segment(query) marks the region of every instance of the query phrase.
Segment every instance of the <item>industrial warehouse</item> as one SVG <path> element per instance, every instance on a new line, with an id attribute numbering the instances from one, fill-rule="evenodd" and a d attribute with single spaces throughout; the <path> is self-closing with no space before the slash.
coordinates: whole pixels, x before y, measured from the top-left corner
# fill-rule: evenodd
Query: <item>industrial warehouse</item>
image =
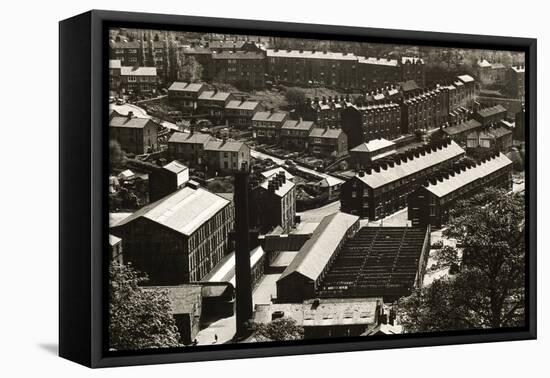
<path id="1" fill-rule="evenodd" d="M 121 348 L 116 336 L 158 347 L 192 348 L 196 346 L 351 337 L 393 337 L 400 334 L 489 327 L 474 309 L 465 310 L 475 289 L 456 286 L 471 284 L 486 250 L 494 257 L 522 249 L 523 213 L 515 208 L 524 203 L 526 130 L 524 85 L 525 61 L 521 53 L 445 48 L 212 33 L 114 28 L 110 30 L 109 133 L 109 241 L 111 317 L 122 317 L 132 325 L 112 333 L 111 348 Z M 506 287 L 502 308 L 509 312 L 499 326 L 514 326 L 523 319 L 521 287 Z M 139 297 L 140 316 L 133 317 L 134 305 L 117 294 L 122 286 Z M 156 334 L 138 334 L 140 322 L 151 322 Z M 498 221 L 506 232 L 481 234 Z M 432 309 L 444 303 L 448 308 L 432 317 Z M 487 212 L 494 208 L 500 211 L 498 218 Z"/>

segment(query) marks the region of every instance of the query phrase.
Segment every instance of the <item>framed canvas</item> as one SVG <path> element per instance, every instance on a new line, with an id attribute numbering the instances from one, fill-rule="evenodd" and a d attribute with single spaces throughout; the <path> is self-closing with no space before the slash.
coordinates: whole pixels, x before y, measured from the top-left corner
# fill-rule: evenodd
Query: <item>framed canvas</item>
<path id="1" fill-rule="evenodd" d="M 532 339 L 536 336 L 536 39 L 118 12 L 94 10 L 60 22 L 60 212 L 59 355 L 90 367 L 100 367 Z"/>

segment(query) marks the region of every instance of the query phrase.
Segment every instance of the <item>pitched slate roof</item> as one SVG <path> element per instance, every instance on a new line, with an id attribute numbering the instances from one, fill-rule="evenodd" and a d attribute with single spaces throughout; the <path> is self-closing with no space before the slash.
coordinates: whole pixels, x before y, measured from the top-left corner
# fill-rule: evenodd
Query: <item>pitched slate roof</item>
<path id="1" fill-rule="evenodd" d="M 337 129 L 329 128 L 328 129 L 322 128 L 313 128 L 309 136 L 312 137 L 319 138 L 323 138 L 336 139 L 340 137 L 340 135 L 344 133 L 341 129 Z"/>
<path id="2" fill-rule="evenodd" d="M 109 122 L 109 126 L 112 127 L 136 128 L 143 128 L 149 124 L 154 122 L 147 118 L 143 118 L 123 116 L 112 115 Z"/>
<path id="3" fill-rule="evenodd" d="M 351 150 L 351 151 L 358 152 L 374 152 L 384 148 L 395 146 L 395 143 L 382 138 L 378 139 L 374 139 L 368 142 L 365 142 L 360 144 Z"/>
<path id="4" fill-rule="evenodd" d="M 263 121 L 280 122 L 284 121 L 287 115 L 288 114 L 281 112 L 259 111 L 260 112 L 256 112 L 252 118 L 252 121 Z"/>
<path id="5" fill-rule="evenodd" d="M 226 109 L 239 110 L 254 110 L 259 104 L 259 102 L 255 101 L 245 100 L 247 101 L 234 100 L 230 101 L 229 101 L 225 107 Z"/>
<path id="6" fill-rule="evenodd" d="M 236 152 L 240 151 L 243 146 L 245 146 L 245 143 L 236 141 L 211 140 L 205 144 L 204 149 L 206 151 L 219 151 Z"/>
<path id="7" fill-rule="evenodd" d="M 303 50 L 288 50 L 282 49 L 278 50 L 274 49 L 266 49 L 267 57 L 295 58 L 314 59 L 341 60 L 350 60 L 357 61 L 359 57 L 351 53 L 347 54 L 340 52 L 321 51 Z"/>
<path id="8" fill-rule="evenodd" d="M 211 57 L 215 60 L 225 60 L 229 59 L 250 60 L 260 60 L 266 58 L 262 53 L 258 52 L 239 51 L 237 52 L 224 51 L 219 53 L 213 53 Z"/>
<path id="9" fill-rule="evenodd" d="M 194 83 L 178 82 L 174 82 L 169 88 L 168 90 L 171 91 L 195 92 L 199 92 L 204 86 L 204 84 L 200 83 Z"/>
<path id="10" fill-rule="evenodd" d="M 337 212 L 324 218 L 314 232 L 310 239 L 303 245 L 298 254 L 284 271 L 278 280 L 279 281 L 294 273 L 298 273 L 314 281 L 318 278 L 335 252 L 337 247 L 348 231 L 359 220 L 358 216 Z"/>
<path id="11" fill-rule="evenodd" d="M 494 106 L 478 110 L 477 114 L 482 117 L 488 117 L 502 112 L 506 112 L 508 110 L 501 105 L 499 104 Z"/>
<path id="12" fill-rule="evenodd" d="M 460 75 L 459 74 L 458 79 L 465 83 L 473 82 L 474 80 L 475 79 L 471 76 L 466 74 L 464 75 Z"/>
<path id="13" fill-rule="evenodd" d="M 285 196 L 291 189 L 295 187 L 295 184 L 285 175 L 286 179 L 284 183 L 283 183 L 276 189 L 274 193 L 278 196 L 281 197 Z M 270 181 L 276 176 L 276 172 L 274 174 L 270 176 L 260 184 L 260 187 L 266 190 L 268 190 Z"/>
<path id="14" fill-rule="evenodd" d="M 307 131 L 312 129 L 314 126 L 314 122 L 312 121 L 308 121 L 300 120 L 302 121 L 294 120 L 286 120 L 282 126 L 281 129 L 298 130 Z"/>
<path id="15" fill-rule="evenodd" d="M 200 187 L 196 189 L 189 187 L 185 187 L 163 198 L 138 210 L 128 217 L 119 222 L 115 227 L 122 227 L 139 218 L 144 218 L 164 226 L 185 235 L 190 235 L 219 211 L 230 204 L 230 201 L 223 198 Z"/>
<path id="16" fill-rule="evenodd" d="M 443 132 L 448 135 L 454 135 L 473 130 L 478 128 L 482 126 L 477 120 L 471 119 L 454 126 L 452 126 L 446 127 L 442 129 Z"/>
<path id="17" fill-rule="evenodd" d="M 109 68 L 118 69 L 116 68 L 120 69 L 121 67 L 121 61 L 119 60 L 109 60 Z"/>
<path id="18" fill-rule="evenodd" d="M 373 171 L 369 174 L 364 174 L 362 177 L 358 175 L 355 177 L 367 185 L 372 188 L 377 188 L 411 175 L 430 167 L 466 153 L 458 144 L 451 140 L 450 143 L 435 151 L 430 150 L 423 155 L 400 163 L 386 169 L 381 169 L 379 172 Z"/>
<path id="19" fill-rule="evenodd" d="M 212 137 L 208 134 L 198 133 L 196 132 L 192 133 L 174 132 L 168 141 L 170 143 L 183 143 L 202 144 L 206 144 Z"/>
<path id="20" fill-rule="evenodd" d="M 157 76 L 157 71 L 156 67 L 134 67 L 125 66 L 121 67 L 121 75 L 126 76 L 126 75 L 131 76 Z"/>
<path id="21" fill-rule="evenodd" d="M 512 166 L 512 161 L 501 152 L 498 156 L 490 158 L 486 161 L 476 165 L 463 171 L 457 172 L 454 176 L 450 176 L 442 181 L 438 181 L 434 184 L 430 184 L 425 188 L 438 197 L 443 197 L 453 192 L 466 185 L 501 169 L 507 166 Z"/>
<path id="22" fill-rule="evenodd" d="M 201 100 L 226 101 L 231 95 L 232 94 L 228 92 L 224 92 L 216 91 L 218 92 L 212 91 L 204 91 L 199 95 L 198 99 Z"/>
<path id="23" fill-rule="evenodd" d="M 177 174 L 188 169 L 188 167 L 181 163 L 176 160 L 173 161 L 163 166 L 163 168 L 169 171 Z"/>

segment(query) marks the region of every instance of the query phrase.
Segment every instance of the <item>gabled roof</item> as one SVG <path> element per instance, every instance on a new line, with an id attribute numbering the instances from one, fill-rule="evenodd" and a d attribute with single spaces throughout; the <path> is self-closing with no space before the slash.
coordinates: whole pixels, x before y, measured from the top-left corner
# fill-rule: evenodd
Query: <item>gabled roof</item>
<path id="1" fill-rule="evenodd" d="M 420 64 L 424 63 L 423 59 L 419 57 L 409 57 L 403 56 L 401 59 L 401 64 L 406 64 L 408 63 L 417 64 L 421 63 Z"/>
<path id="2" fill-rule="evenodd" d="M 396 66 L 398 65 L 398 61 L 394 59 L 387 58 L 365 57 L 358 57 L 358 63 L 360 64 L 377 65 L 392 66 Z"/>
<path id="3" fill-rule="evenodd" d="M 163 166 L 163 170 L 164 169 L 177 174 L 182 172 L 188 169 L 188 167 L 181 163 L 176 160 L 173 161 Z"/>
<path id="4" fill-rule="evenodd" d="M 473 130 L 478 128 L 482 126 L 477 120 L 471 119 L 454 126 L 450 126 L 442 129 L 443 132 L 448 135 L 454 135 Z"/>
<path id="5" fill-rule="evenodd" d="M 295 58 L 314 59 L 341 60 L 348 60 L 357 61 L 359 57 L 353 54 L 349 53 L 348 54 L 340 52 L 320 51 L 305 50 L 301 50 L 267 49 L 266 51 L 267 57 Z"/>
<path id="6" fill-rule="evenodd" d="M 494 106 L 478 110 L 477 114 L 482 117 L 487 117 L 492 116 L 499 113 L 508 111 L 501 105 L 499 104 Z"/>
<path id="7" fill-rule="evenodd" d="M 392 167 L 388 166 L 386 170 L 381 168 L 379 172 L 373 171 L 369 174 L 364 174 L 362 177 L 358 175 L 354 177 L 372 188 L 377 188 L 398 180 L 455 157 L 465 154 L 465 151 L 457 144 L 452 140 L 450 143 L 439 148 L 434 151 L 430 150 L 424 154 L 407 161 L 396 164 Z"/>
<path id="8" fill-rule="evenodd" d="M 395 146 L 395 143 L 382 138 L 378 139 L 374 139 L 368 142 L 365 142 L 360 144 L 351 150 L 351 151 L 358 152 L 374 152 L 379 150 L 382 149 L 390 147 Z"/>
<path id="9" fill-rule="evenodd" d="M 465 74 L 466 75 L 459 75 L 458 78 L 460 80 L 464 83 L 467 83 L 475 81 L 473 77 L 469 75 Z"/>
<path id="10" fill-rule="evenodd" d="M 252 121 L 264 121 L 279 122 L 283 122 L 287 116 L 287 114 L 282 112 L 258 111 L 260 112 L 256 112 L 252 118 Z"/>
<path id="11" fill-rule="evenodd" d="M 337 212 L 324 218 L 316 229 L 311 237 L 302 247 L 291 263 L 284 271 L 278 280 L 279 281 L 294 273 L 298 273 L 314 281 L 318 278 L 335 252 L 337 247 L 348 231 L 359 220 L 358 216 Z"/>
<path id="12" fill-rule="evenodd" d="M 149 124 L 154 122 L 147 118 L 140 118 L 136 117 L 120 116 L 114 115 L 110 117 L 109 126 L 112 127 L 134 128 L 138 129 L 143 128 Z"/>
<path id="13" fill-rule="evenodd" d="M 525 73 L 525 66 L 512 66 L 511 69 L 512 70 L 518 73 Z"/>
<path id="14" fill-rule="evenodd" d="M 212 137 L 208 134 L 198 133 L 196 132 L 192 133 L 174 132 L 168 141 L 170 143 L 183 143 L 200 144 L 204 144 L 208 142 Z"/>
<path id="15" fill-rule="evenodd" d="M 237 100 L 230 100 L 225 107 L 225 109 L 240 110 L 254 110 L 259 104 L 259 102 L 255 101 L 247 100 L 243 101 Z"/>
<path id="16" fill-rule="evenodd" d="M 300 120 L 302 121 L 294 120 L 286 120 L 282 126 L 281 129 L 298 130 L 307 131 L 311 130 L 314 126 L 314 122 L 312 121 L 308 121 Z"/>
<path id="17" fill-rule="evenodd" d="M 512 165 L 512 161 L 501 152 L 498 156 L 490 158 L 489 159 L 463 171 L 457 172 L 454 176 L 450 176 L 442 181 L 438 181 L 434 184 L 429 184 L 426 189 L 438 197 L 442 197 L 466 185 L 501 169 L 507 166 Z"/>
<path id="18" fill-rule="evenodd" d="M 123 227 L 131 222 L 140 218 L 145 218 L 151 221 L 162 225 L 184 235 L 190 235 L 219 211 L 230 204 L 230 201 L 223 198 L 200 187 L 196 189 L 189 187 L 185 187 L 163 198 L 138 210 L 128 217 L 119 222 L 115 227 Z"/>
<path id="19" fill-rule="evenodd" d="M 250 60 L 260 60 L 265 58 L 264 54 L 260 52 L 238 51 L 236 52 L 228 51 L 217 53 L 213 53 L 211 57 L 215 60 L 225 60 L 229 59 Z"/>
<path id="20" fill-rule="evenodd" d="M 482 68 L 487 68 L 491 67 L 491 65 L 487 60 L 483 59 L 484 60 L 478 61 L 477 65 Z"/>
<path id="21" fill-rule="evenodd" d="M 156 67 L 132 67 L 125 66 L 121 67 L 121 75 L 124 76 L 128 75 L 129 76 L 157 76 L 157 71 Z"/>
<path id="22" fill-rule="evenodd" d="M 228 92 L 224 92 L 216 91 L 218 92 L 212 91 L 204 91 L 199 95 L 198 99 L 201 100 L 223 101 L 226 101 L 232 94 Z"/>
<path id="23" fill-rule="evenodd" d="M 416 90 L 420 89 L 420 88 L 414 80 L 410 80 L 400 83 L 401 85 L 401 89 L 405 92 L 413 91 Z"/>
<path id="24" fill-rule="evenodd" d="M 168 90 L 171 91 L 193 92 L 199 92 L 204 86 L 204 84 L 200 83 L 194 83 L 178 82 L 174 82 L 169 88 Z"/>
<path id="25" fill-rule="evenodd" d="M 204 149 L 206 151 L 219 151 L 236 152 L 240 151 L 243 146 L 245 146 L 245 143 L 236 141 L 211 140 L 205 144 Z"/>
<path id="26" fill-rule="evenodd" d="M 291 189 L 295 187 L 295 184 L 285 175 L 286 179 L 284 183 L 280 184 L 276 190 L 274 192 L 277 196 L 282 197 L 286 195 Z M 260 187 L 266 190 L 268 190 L 270 181 L 276 176 L 276 172 L 266 179 L 260 184 Z"/>
<path id="27" fill-rule="evenodd" d="M 309 136 L 311 137 L 320 138 L 337 139 L 341 136 L 340 135 L 345 133 L 340 129 L 326 128 L 313 128 Z"/>
<path id="28" fill-rule="evenodd" d="M 111 234 L 109 234 L 109 242 L 110 246 L 113 246 L 119 243 L 122 239 L 118 237 Z"/>

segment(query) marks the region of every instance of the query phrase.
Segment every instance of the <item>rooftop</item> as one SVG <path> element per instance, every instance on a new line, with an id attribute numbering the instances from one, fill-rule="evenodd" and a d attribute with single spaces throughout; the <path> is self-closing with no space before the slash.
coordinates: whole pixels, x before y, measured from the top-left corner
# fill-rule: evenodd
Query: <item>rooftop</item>
<path id="1" fill-rule="evenodd" d="M 376 152 L 376 151 L 390 147 L 395 147 L 395 143 L 387 140 L 383 138 L 378 138 L 380 139 L 374 139 L 368 142 L 364 142 L 353 148 L 351 151 L 358 152 Z"/>
<path id="2" fill-rule="evenodd" d="M 226 101 L 231 95 L 231 93 L 226 92 L 214 91 L 204 91 L 199 95 L 198 99 L 201 100 Z"/>
<path id="3" fill-rule="evenodd" d="M 344 133 L 341 129 L 325 128 L 313 128 L 309 136 L 311 137 L 318 138 L 323 138 L 336 139 L 340 137 L 340 135 Z"/>
<path id="4" fill-rule="evenodd" d="M 409 158 L 406 162 L 395 163 L 393 167 L 389 166 L 385 169 L 381 169 L 377 172 L 373 170 L 370 174 L 364 174 L 362 177 L 359 175 L 354 176 L 373 189 L 381 187 L 392 182 L 396 181 L 432 166 L 448 160 L 465 154 L 465 151 L 457 144 L 453 141 L 449 141 L 448 144 L 441 145 L 434 150 L 429 149 L 418 157 L 413 157 L 411 161 Z"/>
<path id="5" fill-rule="evenodd" d="M 398 65 L 398 61 L 394 59 L 387 58 L 365 57 L 358 57 L 358 63 L 363 64 L 377 65 L 392 66 L 396 66 Z"/>
<path id="6" fill-rule="evenodd" d="M 149 118 L 143 118 L 124 116 L 113 116 L 110 118 L 109 125 L 110 127 L 114 127 L 133 128 L 139 129 L 143 128 L 149 124 L 154 122 Z"/>
<path id="7" fill-rule="evenodd" d="M 362 324 L 366 326 L 373 324 L 376 320 L 376 312 L 377 304 L 382 300 L 379 298 L 350 298 L 346 299 L 321 299 L 317 304 L 316 300 L 309 300 L 296 304 L 287 303 L 273 304 L 259 304 L 255 306 L 254 317 L 254 322 L 259 323 L 267 323 L 271 322 L 275 313 L 295 320 L 297 325 L 305 327 L 333 326 L 353 324 L 358 325 Z"/>
<path id="8" fill-rule="evenodd" d="M 359 221 L 359 216 L 338 212 L 324 218 L 316 229 L 311 237 L 302 247 L 296 257 L 280 276 L 280 280 L 294 273 L 298 273 L 312 280 L 316 280 L 332 257 L 336 248 L 345 236 L 348 230 Z"/>
<path id="9" fill-rule="evenodd" d="M 119 60 L 109 60 L 109 68 L 118 69 L 116 68 L 120 69 L 121 67 L 121 61 Z"/>
<path id="10" fill-rule="evenodd" d="M 467 83 L 475 81 L 473 77 L 469 75 L 465 74 L 466 75 L 459 75 L 458 78 L 460 80 L 464 83 Z"/>
<path id="11" fill-rule="evenodd" d="M 424 62 L 422 58 L 418 57 L 409 57 L 403 56 L 401 59 L 401 63 L 404 64 L 408 63 L 417 64 L 423 64 Z"/>
<path id="12" fill-rule="evenodd" d="M 499 113 L 505 112 L 508 110 L 501 105 L 499 104 L 494 106 L 478 110 L 477 114 L 482 117 L 489 117 L 495 115 Z"/>
<path id="13" fill-rule="evenodd" d="M 142 217 L 162 225 L 184 235 L 190 235 L 197 229 L 230 203 L 231 202 L 200 187 L 196 189 L 189 187 L 185 187 L 163 198 L 138 210 L 128 217 L 119 222 L 115 227 L 121 227 Z"/>
<path id="14" fill-rule="evenodd" d="M 173 161 L 163 166 L 163 169 L 167 170 L 176 174 L 180 173 L 188 169 L 188 167 L 181 163 L 176 160 Z"/>
<path id="15" fill-rule="evenodd" d="M 231 283 L 234 287 L 236 286 L 235 277 L 235 252 L 233 251 L 224 257 L 220 261 L 201 281 L 204 282 L 226 282 Z M 250 265 L 252 269 L 265 253 L 261 246 L 259 246 L 250 251 Z"/>
<path id="16" fill-rule="evenodd" d="M 266 49 L 267 57 L 295 58 L 315 59 L 344 60 L 357 61 L 359 57 L 353 54 L 349 53 L 335 52 L 323 51 L 301 50 L 270 49 Z"/>
<path id="17" fill-rule="evenodd" d="M 206 151 L 218 151 L 237 152 L 241 150 L 245 143 L 237 141 L 231 140 L 210 140 L 205 144 L 204 149 Z"/>
<path id="18" fill-rule="evenodd" d="M 275 174 L 282 173 L 280 172 L 284 173 L 287 179 L 291 180 L 295 177 L 294 176 L 282 167 L 277 167 L 264 171 L 265 172 L 261 172 L 261 175 L 266 178 L 273 176 Z"/>
<path id="19" fill-rule="evenodd" d="M 128 75 L 129 76 L 157 76 L 157 71 L 156 67 L 132 67 L 122 66 L 121 69 L 121 75 L 124 76 Z"/>
<path id="20" fill-rule="evenodd" d="M 457 125 L 446 127 L 442 129 L 443 132 L 448 135 L 456 135 L 461 133 L 470 131 L 481 127 L 482 125 L 477 120 L 471 119 Z"/>
<path id="21" fill-rule="evenodd" d="M 288 120 L 286 121 L 285 121 L 281 128 L 283 129 L 296 130 L 308 131 L 312 129 L 314 126 L 314 122 L 312 121 L 296 120 Z"/>
<path id="22" fill-rule="evenodd" d="M 182 143 L 201 144 L 205 144 L 213 138 L 209 134 L 205 134 L 196 132 L 190 133 L 178 132 L 174 132 L 168 141 L 170 143 Z"/>
<path id="23" fill-rule="evenodd" d="M 322 298 L 327 297 L 333 298 L 362 297 L 382 297 L 386 300 L 404 295 L 408 295 L 411 289 L 416 285 L 421 259 L 426 258 L 428 231 L 426 227 L 367 227 L 360 229 L 352 238 L 348 239 L 319 285 L 317 295 Z"/>
<path id="24" fill-rule="evenodd" d="M 122 239 L 118 237 L 111 234 L 109 234 L 109 242 L 110 246 L 113 246 L 119 243 Z"/>
<path id="25" fill-rule="evenodd" d="M 462 170 L 450 176 L 442 181 L 438 181 L 434 184 L 428 184 L 425 188 L 438 197 L 443 197 L 453 192 L 466 185 L 501 169 L 512 165 L 512 161 L 502 153 L 498 155 L 490 158 L 462 171 Z"/>
<path id="26" fill-rule="evenodd" d="M 264 54 L 260 52 L 238 51 L 235 52 L 231 51 L 225 51 L 217 53 L 214 52 L 211 57 L 215 60 L 240 59 L 238 60 L 260 60 L 265 58 Z"/>
<path id="27" fill-rule="evenodd" d="M 282 197 L 286 195 L 291 189 L 295 187 L 295 184 L 285 175 L 285 180 L 278 185 L 274 192 L 277 196 Z M 259 186 L 268 191 L 270 182 L 275 179 L 277 175 L 281 174 L 281 172 L 278 172 L 273 174 L 263 181 Z"/>
<path id="28" fill-rule="evenodd" d="M 257 108 L 260 102 L 248 100 L 243 101 L 237 100 L 231 100 L 233 101 L 229 101 L 225 107 L 225 109 L 242 110 L 253 110 Z"/>
<path id="29" fill-rule="evenodd" d="M 260 112 L 256 112 L 252 118 L 253 121 L 265 121 L 278 122 L 282 122 L 286 119 L 287 115 L 286 113 L 280 112 L 262 111 L 258 111 Z"/>
<path id="30" fill-rule="evenodd" d="M 204 84 L 200 83 L 194 83 L 178 82 L 174 82 L 169 88 L 168 90 L 171 91 L 193 92 L 199 92 L 204 86 Z"/>

